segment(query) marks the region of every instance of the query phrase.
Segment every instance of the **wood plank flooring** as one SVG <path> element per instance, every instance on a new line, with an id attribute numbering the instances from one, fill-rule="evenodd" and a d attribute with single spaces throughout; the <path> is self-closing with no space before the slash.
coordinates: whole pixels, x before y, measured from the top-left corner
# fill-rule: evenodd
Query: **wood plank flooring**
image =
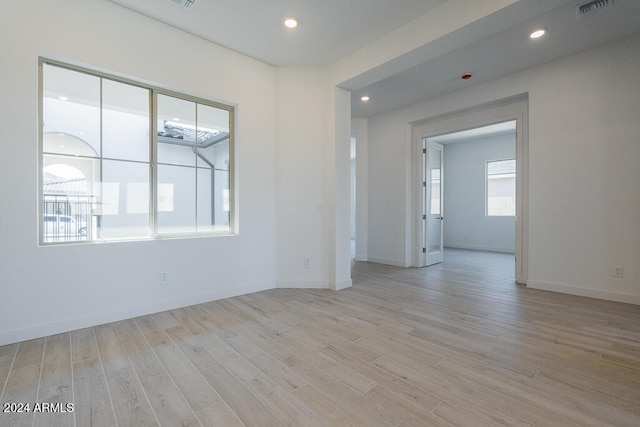
<path id="1" fill-rule="evenodd" d="M 0 426 L 368 426 L 607 426 L 640 426 L 640 307 L 528 289 L 513 282 L 513 256 L 449 249 L 442 264 L 423 269 L 405 269 L 366 263 L 354 263 L 352 288 L 338 292 L 327 290 L 272 290 L 156 314 L 0 347 L 0 403 L 31 403 L 31 413 L 0 413 Z M 73 412 L 33 412 L 35 403 L 73 403 Z"/>

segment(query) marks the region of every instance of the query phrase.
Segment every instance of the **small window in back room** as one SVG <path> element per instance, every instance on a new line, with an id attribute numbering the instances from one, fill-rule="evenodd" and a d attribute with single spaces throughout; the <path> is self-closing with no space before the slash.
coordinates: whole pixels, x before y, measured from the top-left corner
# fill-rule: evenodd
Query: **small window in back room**
<path id="1" fill-rule="evenodd" d="M 486 212 L 486 216 L 515 216 L 516 204 L 516 159 L 505 159 L 507 160 L 487 161 L 486 174 L 487 179 L 486 184 L 487 203 Z"/>

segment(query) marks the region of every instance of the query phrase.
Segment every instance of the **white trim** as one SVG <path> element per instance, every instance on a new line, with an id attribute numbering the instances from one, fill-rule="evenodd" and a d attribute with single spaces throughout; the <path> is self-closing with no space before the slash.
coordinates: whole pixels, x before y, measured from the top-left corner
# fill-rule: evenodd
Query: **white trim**
<path id="1" fill-rule="evenodd" d="M 4 345 L 52 335 L 123 320 L 193 305 L 276 288 L 274 283 L 265 282 L 248 286 L 227 288 L 213 292 L 189 296 L 181 298 L 129 307 L 113 311 L 107 311 L 60 321 L 40 324 L 18 329 L 11 330 L 0 333 L 0 345 Z"/>
<path id="2" fill-rule="evenodd" d="M 515 256 L 515 252 L 513 248 L 509 248 L 495 247 L 475 245 L 461 244 L 454 243 L 452 244 L 450 243 L 445 246 L 445 250 L 450 248 L 453 249 L 460 249 L 471 250 L 484 251 L 514 254 Z"/>
<path id="3" fill-rule="evenodd" d="M 368 119 L 364 118 L 352 118 L 351 125 L 352 134 L 356 139 L 356 210 L 356 232 L 355 243 L 356 261 L 366 261 L 368 254 L 368 159 Z"/>
<path id="4" fill-rule="evenodd" d="M 632 304 L 640 305 L 640 295 L 625 294 L 625 293 L 584 288 L 571 285 L 539 281 L 531 280 L 527 283 L 527 288 L 546 291 L 550 291 L 565 294 L 599 299 Z"/>
<path id="5" fill-rule="evenodd" d="M 351 279 L 339 282 L 331 282 L 330 281 L 329 288 L 337 291 L 349 288 L 352 286 L 352 281 Z"/>
<path id="6" fill-rule="evenodd" d="M 238 224 L 236 177 L 237 172 L 235 139 L 236 127 L 236 105 L 169 89 L 140 79 L 127 77 L 90 66 L 79 65 L 45 56 L 38 56 L 38 122 L 39 126 L 38 137 L 38 216 L 38 247 L 63 246 L 81 244 L 99 244 L 105 242 L 117 242 L 142 241 L 178 238 L 206 237 L 236 235 L 239 233 Z M 147 160 L 131 160 L 107 157 L 102 154 L 93 158 L 101 163 L 105 160 L 115 160 L 149 166 L 149 230 L 147 235 L 131 237 L 119 237 L 111 239 L 97 238 L 93 239 L 46 242 L 41 221 L 44 213 L 43 170 L 45 155 L 55 155 L 62 158 L 79 158 L 70 154 L 44 152 L 43 118 L 44 114 L 44 81 L 45 65 L 73 73 L 81 73 L 100 79 L 100 102 L 102 103 L 103 80 L 108 80 L 118 84 L 131 86 L 148 91 L 149 99 L 149 156 Z M 157 223 L 159 215 L 157 203 L 158 194 L 158 171 L 160 164 L 158 158 L 157 119 L 159 113 L 157 95 L 176 98 L 193 103 L 226 111 L 229 116 L 229 166 L 228 173 L 230 201 L 229 222 L 228 229 L 217 231 L 204 231 L 169 233 L 159 232 Z M 102 111 L 105 107 L 100 103 L 100 126 L 102 126 Z M 197 171 L 197 166 L 186 166 Z M 100 182 L 102 182 L 102 172 L 100 172 Z M 102 138 L 98 143 L 102 147 Z"/>
<path id="7" fill-rule="evenodd" d="M 276 288 L 279 289 L 330 289 L 330 284 L 326 281 L 316 281 L 294 280 L 285 280 L 283 281 L 278 281 Z"/>
<path id="8" fill-rule="evenodd" d="M 352 279 L 339 282 L 311 281 L 297 280 L 293 280 L 279 281 L 276 287 L 278 289 L 324 289 L 341 290 L 352 286 Z"/>
<path id="9" fill-rule="evenodd" d="M 527 284 L 528 266 L 528 94 L 522 94 L 509 98 L 496 101 L 462 110 L 449 112 L 438 116 L 412 122 L 413 144 L 412 150 L 414 157 L 412 164 L 413 170 L 413 181 L 409 184 L 413 186 L 413 219 L 407 223 L 416 230 L 421 230 L 422 218 L 420 202 L 422 182 L 420 178 L 421 163 L 420 159 L 422 139 L 512 120 L 516 120 L 516 158 L 517 166 L 516 237 L 516 257 L 515 276 L 517 283 Z M 419 235 L 415 235 L 411 246 L 413 265 L 419 267 L 424 266 L 422 251 L 423 244 Z"/>
<path id="10" fill-rule="evenodd" d="M 432 197 L 432 177 L 430 171 L 430 148 L 440 152 L 440 199 L 439 216 L 441 219 L 445 215 L 443 191 L 445 185 L 444 178 L 444 145 L 424 137 L 421 144 L 423 153 L 421 161 L 422 165 L 420 173 L 421 177 L 420 180 L 427 184 L 418 185 L 422 194 L 421 209 L 419 216 L 426 218 L 421 220 L 420 235 L 421 242 L 420 246 L 423 248 L 429 248 L 429 216 L 433 215 L 429 207 Z M 440 222 L 440 235 L 439 248 L 438 252 L 433 254 L 428 250 L 423 253 L 423 259 L 420 266 L 428 266 L 439 263 L 443 261 L 444 239 L 444 227 L 443 222 Z"/>
<path id="11" fill-rule="evenodd" d="M 399 267 L 409 267 L 412 265 L 411 264 L 404 260 L 396 260 L 377 257 L 371 257 L 371 256 L 367 258 L 369 262 L 382 264 L 394 266 Z"/>

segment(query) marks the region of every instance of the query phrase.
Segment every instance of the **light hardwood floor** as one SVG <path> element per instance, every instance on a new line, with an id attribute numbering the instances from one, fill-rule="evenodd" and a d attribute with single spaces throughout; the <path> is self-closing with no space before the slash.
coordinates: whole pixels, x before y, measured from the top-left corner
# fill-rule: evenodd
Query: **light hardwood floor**
<path id="1" fill-rule="evenodd" d="M 366 263 L 354 264 L 352 288 L 338 292 L 327 290 L 273 290 L 189 307 L 0 347 L 0 402 L 45 402 L 74 403 L 73 413 L 0 413 L 0 426 L 242 426 L 327 426 L 474 426 L 521 425 L 560 426 L 640 426 L 640 307 L 533 290 L 513 283 L 513 256 L 457 250 L 447 252 L 445 263 L 424 269 L 404 269 Z"/>

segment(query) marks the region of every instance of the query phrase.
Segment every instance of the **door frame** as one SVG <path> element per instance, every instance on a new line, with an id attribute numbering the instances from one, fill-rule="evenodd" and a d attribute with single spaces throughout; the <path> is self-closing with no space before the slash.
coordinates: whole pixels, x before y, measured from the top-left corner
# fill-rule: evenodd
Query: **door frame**
<path id="1" fill-rule="evenodd" d="M 423 223 L 423 235 L 421 235 L 423 242 L 422 249 L 424 257 L 424 266 L 430 266 L 442 262 L 443 258 L 443 242 L 444 228 L 443 224 L 444 210 L 443 190 L 444 184 L 444 145 L 431 141 L 427 138 L 423 138 L 421 143 L 422 151 L 422 178 L 423 184 L 422 199 L 421 203 L 422 209 L 421 215 Z M 431 182 L 432 178 L 429 173 L 430 169 L 429 161 L 430 151 L 431 147 L 440 152 L 440 184 L 439 188 L 440 192 L 439 205 L 440 210 L 438 216 L 440 231 L 439 251 L 435 254 L 430 256 L 431 253 L 429 249 L 430 215 L 432 215 L 429 209 L 432 196 L 432 187 Z"/>
<path id="2" fill-rule="evenodd" d="M 413 195 L 413 250 L 412 265 L 416 267 L 425 267 L 425 258 L 422 253 L 425 242 L 425 228 L 422 218 L 422 140 L 445 134 L 472 129 L 513 120 L 516 120 L 516 207 L 515 278 L 517 283 L 526 284 L 528 277 L 528 167 L 529 163 L 528 152 L 528 95 L 524 94 L 519 96 L 459 111 L 456 111 L 410 123 L 411 134 L 413 181 L 412 179 Z"/>

